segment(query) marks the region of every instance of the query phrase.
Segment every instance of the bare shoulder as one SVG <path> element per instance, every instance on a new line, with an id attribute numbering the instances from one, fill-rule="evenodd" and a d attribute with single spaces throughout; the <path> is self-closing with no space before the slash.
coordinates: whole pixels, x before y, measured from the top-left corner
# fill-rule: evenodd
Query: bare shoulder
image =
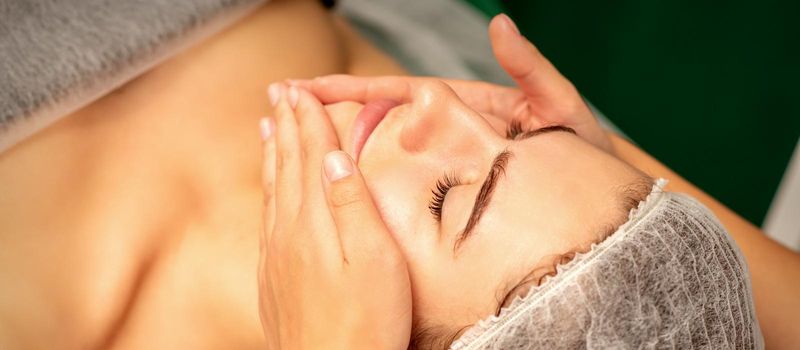
<path id="1" fill-rule="evenodd" d="M 137 348 L 175 347 L 190 334 L 199 342 L 195 348 L 250 346 L 261 341 L 254 276 L 248 273 L 257 261 L 257 235 L 260 213 L 258 118 L 271 113 L 265 92 L 269 83 L 282 79 L 358 71 L 373 74 L 398 74 L 390 60 L 351 32 L 337 31 L 334 18 L 314 0 L 272 1 L 231 28 L 174 57 L 119 89 L 65 118 L 0 155 L 0 242 L 0 281 L 4 281 L 0 298 L 0 348 L 52 348 L 36 342 L 56 342 L 62 348 L 108 345 Z M 239 327 L 219 327 L 219 319 Z"/>

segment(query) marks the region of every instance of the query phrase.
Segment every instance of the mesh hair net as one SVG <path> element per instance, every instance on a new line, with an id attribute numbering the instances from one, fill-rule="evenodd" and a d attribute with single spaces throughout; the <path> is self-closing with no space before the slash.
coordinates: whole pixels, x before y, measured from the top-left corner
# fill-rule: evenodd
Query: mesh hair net
<path id="1" fill-rule="evenodd" d="M 526 297 L 517 299 L 497 316 L 486 319 L 471 328 L 452 345 L 450 349 L 629 349 L 655 349 L 659 348 L 698 349 L 716 348 L 737 349 L 763 349 L 763 339 L 755 315 L 748 270 L 743 257 L 725 230 L 709 210 L 690 197 L 662 191 L 665 180 L 659 180 L 646 200 L 629 214 L 629 220 L 606 240 L 562 266 L 558 266 L 556 275 L 531 291 Z"/>

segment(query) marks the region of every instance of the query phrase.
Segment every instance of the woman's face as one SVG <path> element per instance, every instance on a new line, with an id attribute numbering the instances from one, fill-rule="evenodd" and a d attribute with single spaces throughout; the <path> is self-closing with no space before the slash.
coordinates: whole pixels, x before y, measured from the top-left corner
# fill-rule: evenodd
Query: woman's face
<path id="1" fill-rule="evenodd" d="M 512 140 L 494 130 L 480 114 L 466 106 L 446 84 L 433 82 L 419 88 L 410 102 L 392 108 L 364 144 L 358 163 L 386 223 L 407 258 L 411 279 L 415 320 L 432 326 L 463 327 L 495 313 L 507 295 L 524 293 L 530 283 L 511 291 L 522 280 L 535 282 L 552 267 L 553 259 L 560 254 L 585 248 L 626 218 L 619 192 L 629 184 L 641 179 L 640 173 L 562 128 L 520 134 Z M 348 102 L 327 106 L 344 150 L 352 149 L 352 124 L 363 105 Z M 442 202 L 434 197 L 444 195 Z"/>

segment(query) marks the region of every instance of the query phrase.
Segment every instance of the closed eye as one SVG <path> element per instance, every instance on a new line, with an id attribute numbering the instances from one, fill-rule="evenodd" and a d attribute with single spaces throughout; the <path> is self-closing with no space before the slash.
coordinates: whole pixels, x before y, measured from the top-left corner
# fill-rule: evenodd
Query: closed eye
<path id="1" fill-rule="evenodd" d="M 454 252 L 463 241 L 468 237 L 479 220 L 484 210 L 487 206 L 496 182 L 498 176 L 504 172 L 505 165 L 510 157 L 512 153 L 508 151 L 502 151 L 494 160 L 489 174 L 483 184 L 471 212 L 470 217 L 465 227 L 458 236 L 454 245 Z M 444 202 L 447 194 L 451 188 L 462 184 L 460 180 L 454 174 L 446 173 L 443 177 L 438 180 L 436 186 L 432 191 L 432 197 L 429 203 L 428 208 L 436 221 L 441 222 Z M 575 134 L 577 133 L 571 128 L 560 125 L 553 125 L 535 129 L 525 128 L 520 120 L 512 120 L 509 124 L 506 131 L 506 137 L 511 140 L 520 141 L 538 135 L 555 131 L 563 131 Z"/>
<path id="2" fill-rule="evenodd" d="M 515 119 L 508 124 L 506 131 L 506 138 L 510 140 L 516 139 L 516 137 L 525 132 L 530 131 L 530 129 L 523 128 L 522 121 Z"/>
<path id="3" fill-rule="evenodd" d="M 457 186 L 461 184 L 460 180 L 453 174 L 449 173 L 445 173 L 437 182 L 435 188 L 431 190 L 432 196 L 428 206 L 429 209 L 434 218 L 437 222 L 441 222 L 442 212 L 445 199 L 448 192 L 452 187 Z"/>

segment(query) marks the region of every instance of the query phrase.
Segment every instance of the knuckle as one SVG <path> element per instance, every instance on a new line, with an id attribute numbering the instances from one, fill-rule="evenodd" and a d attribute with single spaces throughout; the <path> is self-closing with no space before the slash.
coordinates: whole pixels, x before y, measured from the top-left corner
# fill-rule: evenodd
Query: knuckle
<path id="1" fill-rule="evenodd" d="M 266 193 L 267 192 L 271 192 L 275 182 L 275 173 L 271 171 L 263 171 L 262 174 L 261 179 L 261 183 Z"/>
<path id="2" fill-rule="evenodd" d="M 268 208 L 269 208 L 273 205 L 274 191 L 270 189 L 268 190 L 264 190 L 263 199 L 263 205 Z"/>
<path id="3" fill-rule="evenodd" d="M 297 104 L 295 108 L 295 112 L 298 123 L 301 127 L 307 125 L 309 121 L 310 117 L 312 117 L 313 111 L 309 108 L 310 106 L 306 103 L 305 99 L 302 95 L 298 99 Z"/>
<path id="4" fill-rule="evenodd" d="M 276 163 L 275 161 L 276 168 L 276 172 L 280 172 L 282 171 L 286 161 L 285 159 L 285 155 L 283 153 L 280 153 L 276 154 Z"/>
<path id="5" fill-rule="evenodd" d="M 317 77 L 312 80 L 312 85 L 315 87 L 326 88 L 330 88 L 332 84 L 332 80 L 334 80 L 341 77 L 340 75 L 330 75 L 332 76 L 327 76 Z"/>
<path id="6" fill-rule="evenodd" d="M 262 171 L 261 182 L 264 192 L 265 193 L 270 193 L 274 191 L 273 187 L 275 184 L 275 178 L 276 174 L 271 170 L 274 170 L 274 165 L 268 170 Z"/>
<path id="7" fill-rule="evenodd" d="M 309 137 L 302 141 L 301 148 L 303 159 L 308 159 L 310 155 L 314 155 L 321 146 L 319 141 L 312 137 Z"/>
<path id="8" fill-rule="evenodd" d="M 262 184 L 264 191 L 265 194 L 273 194 L 274 192 L 275 179 L 273 174 L 268 174 L 270 175 L 265 175 L 262 180 Z"/>
<path id="9" fill-rule="evenodd" d="M 294 122 L 295 117 L 294 113 L 294 109 L 289 105 L 287 100 L 284 98 L 277 104 L 276 109 L 276 116 L 279 117 L 284 118 L 283 122 Z"/>
<path id="10" fill-rule="evenodd" d="M 332 150 L 338 149 L 334 142 L 321 135 L 316 136 L 308 137 L 307 139 L 302 141 L 301 148 L 303 159 L 309 160 L 318 161 L 322 154 L 326 153 Z"/>
<path id="11" fill-rule="evenodd" d="M 276 168 L 277 172 L 282 172 L 286 170 L 288 166 L 296 155 L 291 152 L 281 152 L 277 154 L 276 161 Z"/>
<path id="12" fill-rule="evenodd" d="M 351 183 L 346 181 L 341 181 L 342 183 L 333 186 L 331 190 L 331 196 L 330 200 L 333 207 L 338 210 L 344 210 L 358 206 L 363 202 L 363 195 L 359 189 Z"/>

